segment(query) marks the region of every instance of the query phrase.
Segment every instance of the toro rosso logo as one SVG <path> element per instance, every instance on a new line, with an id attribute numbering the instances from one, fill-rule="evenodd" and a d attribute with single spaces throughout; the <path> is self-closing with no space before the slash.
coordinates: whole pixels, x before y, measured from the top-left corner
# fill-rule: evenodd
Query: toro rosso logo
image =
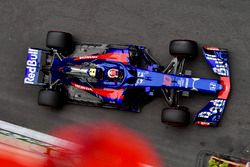
<path id="1" fill-rule="evenodd" d="M 39 50 L 33 49 L 29 49 L 28 52 L 28 56 L 26 64 L 26 72 L 24 82 L 26 84 L 33 84 L 37 83 L 39 72 L 40 63 L 41 59 L 41 51 Z"/>

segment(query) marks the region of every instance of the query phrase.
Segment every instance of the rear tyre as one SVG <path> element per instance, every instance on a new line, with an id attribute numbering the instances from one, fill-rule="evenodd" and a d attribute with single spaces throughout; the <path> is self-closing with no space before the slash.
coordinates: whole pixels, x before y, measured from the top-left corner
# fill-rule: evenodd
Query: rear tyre
<path id="1" fill-rule="evenodd" d="M 42 69 L 41 70 L 44 74 L 49 75 L 51 67 L 47 65 L 42 66 Z"/>
<path id="2" fill-rule="evenodd" d="M 196 41 L 188 40 L 173 40 L 170 42 L 169 49 L 170 54 L 176 57 L 181 58 L 186 58 L 191 59 L 197 56 L 198 52 L 198 45 Z"/>
<path id="3" fill-rule="evenodd" d="M 180 107 L 170 108 L 166 108 L 162 110 L 162 113 L 161 118 L 162 122 L 167 124 L 170 125 L 178 127 L 184 127 L 189 125 L 190 121 L 190 112 L 189 112 L 187 107 L 181 106 Z"/>
<path id="4" fill-rule="evenodd" d="M 71 34 L 69 33 L 57 31 L 50 31 L 47 33 L 46 46 L 49 48 L 57 49 L 59 52 L 64 53 L 69 53 L 73 51 L 73 38 Z"/>
<path id="5" fill-rule="evenodd" d="M 40 105 L 47 106 L 55 108 L 60 108 L 63 104 L 63 98 L 61 94 L 61 93 L 58 92 L 53 90 L 40 90 L 38 98 L 38 104 Z"/>

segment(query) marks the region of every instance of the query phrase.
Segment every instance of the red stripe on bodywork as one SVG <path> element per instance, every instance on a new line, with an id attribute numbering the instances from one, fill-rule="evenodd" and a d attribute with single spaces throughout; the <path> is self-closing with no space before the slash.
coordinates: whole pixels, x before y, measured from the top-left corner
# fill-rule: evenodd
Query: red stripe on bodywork
<path id="1" fill-rule="evenodd" d="M 223 99 L 227 99 L 229 95 L 230 91 L 230 86 L 231 88 L 230 83 L 230 77 L 220 77 L 220 83 L 223 87 L 223 88 L 220 92 L 219 90 L 218 98 Z"/>
<path id="2" fill-rule="evenodd" d="M 129 62 L 129 54 L 127 53 L 112 52 L 112 53 L 101 54 L 99 55 L 87 56 L 83 56 L 75 58 L 74 60 L 79 60 L 94 59 L 109 60 L 123 63 L 124 64 L 128 64 Z"/>
<path id="3" fill-rule="evenodd" d="M 210 126 L 210 123 L 200 121 L 196 121 L 198 122 L 195 122 L 195 124 L 205 126 Z"/>
<path id="4" fill-rule="evenodd" d="M 93 92 L 93 88 L 80 85 L 72 82 L 71 85 L 79 89 L 87 91 Z"/>
<path id="5" fill-rule="evenodd" d="M 71 85 L 79 89 L 95 93 L 101 96 L 113 99 L 123 99 L 124 97 L 123 95 L 124 89 L 118 89 L 102 88 L 93 88 L 85 86 L 80 85 L 72 82 Z"/>
<path id="6" fill-rule="evenodd" d="M 95 59 L 99 56 L 83 56 L 81 57 L 77 57 L 73 59 L 75 60 L 84 60 L 91 59 Z"/>

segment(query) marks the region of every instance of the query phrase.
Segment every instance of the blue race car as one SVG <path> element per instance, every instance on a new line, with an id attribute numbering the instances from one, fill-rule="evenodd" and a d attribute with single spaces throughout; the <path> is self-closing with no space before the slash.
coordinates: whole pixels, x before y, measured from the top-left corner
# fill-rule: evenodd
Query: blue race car
<path id="1" fill-rule="evenodd" d="M 162 122 L 176 126 L 186 126 L 190 121 L 190 114 L 187 107 L 181 106 L 179 102 L 179 97 L 188 93 L 188 91 L 196 91 L 216 94 L 217 98 L 211 101 L 200 111 L 195 116 L 194 123 L 206 126 L 217 126 L 222 116 L 230 91 L 230 77 L 228 61 L 228 52 L 224 49 L 206 46 L 202 48 L 205 57 L 214 72 L 219 75 L 220 79 L 218 80 L 191 77 L 189 72 L 184 72 L 183 68 L 186 59 L 192 59 L 198 54 L 198 46 L 196 42 L 191 40 L 175 40 L 171 41 L 169 50 L 174 59 L 166 67 L 159 64 L 151 55 L 148 49 L 142 46 L 130 45 L 98 44 L 76 43 L 70 33 L 55 31 L 49 31 L 47 35 L 47 39 L 46 43 L 48 50 L 33 48 L 29 48 L 24 84 L 28 84 L 41 86 L 38 99 L 38 104 L 53 107 L 61 107 L 64 101 L 80 104 L 125 110 L 136 112 L 140 112 L 143 105 L 154 96 L 162 94 L 169 106 L 169 107 L 162 110 Z"/>

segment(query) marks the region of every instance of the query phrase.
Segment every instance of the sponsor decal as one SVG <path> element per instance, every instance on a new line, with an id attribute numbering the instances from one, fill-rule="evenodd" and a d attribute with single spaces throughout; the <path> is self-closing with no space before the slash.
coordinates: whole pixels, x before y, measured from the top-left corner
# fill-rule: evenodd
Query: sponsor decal
<path id="1" fill-rule="evenodd" d="M 220 65 L 216 64 L 216 67 L 213 68 L 213 71 L 218 74 L 224 76 L 229 76 L 228 65 L 227 64 L 223 65 Z"/>
<path id="2" fill-rule="evenodd" d="M 215 91 L 216 89 L 216 83 L 215 82 L 211 82 L 209 86 L 209 88 L 210 90 Z"/>
<path id="3" fill-rule="evenodd" d="M 93 93 L 93 89 L 89 87 L 83 86 L 75 83 L 71 83 L 72 85 L 73 86 L 79 89 L 87 91 L 92 91 Z"/>
<path id="4" fill-rule="evenodd" d="M 226 101 L 221 99 L 217 99 L 215 100 L 211 100 L 208 105 L 210 104 L 210 106 L 207 111 L 203 111 L 198 114 L 198 117 L 202 118 L 206 118 L 206 119 L 210 117 L 212 115 L 218 114 L 222 112 L 223 112 L 223 110 L 225 106 Z"/>
<path id="5" fill-rule="evenodd" d="M 164 74 L 164 78 L 163 85 L 170 86 L 171 86 L 172 82 L 172 80 L 171 76 L 165 75 Z"/>
<path id="6" fill-rule="evenodd" d="M 80 60 L 93 59 L 97 59 L 104 60 L 113 61 L 120 62 L 124 64 L 128 64 L 129 62 L 129 55 L 128 53 L 112 52 L 110 53 L 108 53 L 96 55 L 84 56 L 80 56 L 74 59 L 75 60 Z"/>
<path id="7" fill-rule="evenodd" d="M 203 111 L 204 112 L 200 112 L 198 115 L 198 117 L 202 118 L 206 118 L 206 119 L 210 117 L 212 114 L 211 112 Z"/>
<path id="8" fill-rule="evenodd" d="M 225 104 L 226 101 L 225 100 L 218 99 L 210 101 L 212 102 L 213 106 L 209 108 L 209 111 L 213 114 L 221 113 L 223 111 Z"/>
<path id="9" fill-rule="evenodd" d="M 24 81 L 25 84 L 34 84 L 36 83 L 38 79 L 40 63 L 41 59 L 41 51 L 39 50 L 33 49 L 29 49 L 28 52 L 28 56 L 26 64 L 26 73 Z"/>
<path id="10" fill-rule="evenodd" d="M 81 56 L 83 57 L 78 57 L 73 60 L 80 60 L 93 59 L 97 59 L 99 57 L 97 56 Z"/>
<path id="11" fill-rule="evenodd" d="M 145 77 L 145 74 L 149 74 L 147 73 L 138 71 L 137 74 L 138 79 L 137 80 L 135 84 L 136 86 L 142 84 Z"/>
<path id="12" fill-rule="evenodd" d="M 212 70 L 219 75 L 225 76 L 229 76 L 229 70 L 228 63 L 217 57 L 217 55 L 215 55 L 205 54 L 207 60 L 209 61 L 212 66 Z"/>
<path id="13" fill-rule="evenodd" d="M 184 79 L 182 78 L 178 80 L 177 83 L 179 86 L 179 87 L 183 87 L 185 83 Z"/>

